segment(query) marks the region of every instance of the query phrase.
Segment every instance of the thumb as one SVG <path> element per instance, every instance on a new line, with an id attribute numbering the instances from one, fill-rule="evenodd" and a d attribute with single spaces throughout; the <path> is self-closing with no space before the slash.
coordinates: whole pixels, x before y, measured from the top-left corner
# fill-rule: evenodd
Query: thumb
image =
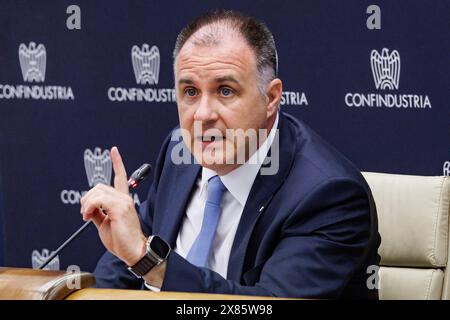
<path id="1" fill-rule="evenodd" d="M 120 154 L 118 148 L 114 146 L 114 147 L 111 148 L 111 157 L 114 173 L 115 174 L 114 181 L 114 188 L 117 190 L 122 192 L 126 194 L 129 194 L 128 182 L 127 177 L 126 171 Z"/>

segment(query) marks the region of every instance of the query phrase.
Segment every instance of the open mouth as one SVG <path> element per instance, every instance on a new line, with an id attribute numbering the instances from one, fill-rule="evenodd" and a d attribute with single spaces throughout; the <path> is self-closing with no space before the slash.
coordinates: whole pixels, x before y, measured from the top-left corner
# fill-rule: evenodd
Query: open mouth
<path id="1" fill-rule="evenodd" d="M 217 139 L 216 138 L 215 136 L 202 136 L 202 138 L 201 136 L 202 142 L 213 142 Z"/>
<path id="2" fill-rule="evenodd" d="M 205 135 L 203 136 L 199 136 L 197 139 L 201 144 L 203 150 L 205 150 L 207 147 L 215 142 L 219 142 L 224 140 L 224 137 L 220 136 L 209 135 Z"/>
<path id="3" fill-rule="evenodd" d="M 209 142 L 220 141 L 224 139 L 224 137 L 222 136 L 210 136 L 204 135 L 206 136 L 198 136 L 200 137 L 196 138 L 202 142 L 209 143 Z"/>

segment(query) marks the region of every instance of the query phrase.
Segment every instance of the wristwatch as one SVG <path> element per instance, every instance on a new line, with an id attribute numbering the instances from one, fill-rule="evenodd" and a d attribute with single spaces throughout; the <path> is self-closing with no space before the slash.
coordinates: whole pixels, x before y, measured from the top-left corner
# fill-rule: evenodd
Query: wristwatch
<path id="1" fill-rule="evenodd" d="M 154 267 L 160 264 L 165 261 L 168 257 L 171 250 L 170 245 L 160 237 L 156 235 L 149 237 L 146 242 L 146 252 L 145 256 L 134 265 L 127 269 L 132 273 L 138 278 L 142 278 L 146 274 Z"/>

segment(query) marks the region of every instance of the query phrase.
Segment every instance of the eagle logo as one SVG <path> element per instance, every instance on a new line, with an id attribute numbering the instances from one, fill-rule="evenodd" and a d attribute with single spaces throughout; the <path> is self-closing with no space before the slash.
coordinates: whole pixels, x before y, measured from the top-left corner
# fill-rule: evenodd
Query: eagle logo
<path id="1" fill-rule="evenodd" d="M 160 55 L 159 50 L 157 46 L 153 46 L 151 47 L 147 44 L 143 44 L 141 49 L 136 45 L 132 47 L 131 54 L 132 62 L 135 76 L 137 84 L 143 85 L 147 83 L 150 85 L 158 84 L 160 64 Z"/>
<path id="2" fill-rule="evenodd" d="M 46 64 L 46 47 L 42 44 L 37 45 L 33 42 L 30 42 L 28 48 L 24 43 L 20 44 L 18 52 L 19 58 L 23 79 L 26 82 L 45 82 Z"/>
<path id="3" fill-rule="evenodd" d="M 39 268 L 48 258 L 52 253 L 50 253 L 48 249 L 43 249 L 41 254 L 38 250 L 33 250 L 32 253 L 32 268 L 35 269 L 39 269 Z M 60 263 L 59 256 L 57 256 L 43 269 L 46 270 L 59 270 L 60 268 Z"/>
<path id="4" fill-rule="evenodd" d="M 100 183 L 108 185 L 111 185 L 112 164 L 109 150 L 105 150 L 102 152 L 100 148 L 96 147 L 93 153 L 90 149 L 86 149 L 84 153 L 84 161 L 86 173 L 88 181 L 90 187 L 94 187 L 96 185 Z"/>
<path id="5" fill-rule="evenodd" d="M 383 48 L 381 54 L 376 50 L 372 50 L 370 58 L 371 62 L 371 67 L 376 88 L 383 90 L 387 89 L 391 90 L 398 89 L 399 85 L 400 71 L 400 56 L 398 50 L 393 50 L 389 55 L 389 51 L 387 48 Z"/>

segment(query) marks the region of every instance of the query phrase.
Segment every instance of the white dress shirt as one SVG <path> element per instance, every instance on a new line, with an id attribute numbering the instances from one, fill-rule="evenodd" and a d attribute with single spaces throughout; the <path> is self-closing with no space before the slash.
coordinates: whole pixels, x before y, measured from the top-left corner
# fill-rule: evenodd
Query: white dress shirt
<path id="1" fill-rule="evenodd" d="M 227 189 L 224 193 L 221 203 L 222 210 L 217 227 L 211 254 L 209 258 L 209 268 L 226 278 L 230 254 L 239 222 L 248 197 L 254 181 L 269 150 L 275 136 L 278 125 L 278 113 L 272 129 L 265 141 L 255 153 L 242 165 L 227 174 L 219 177 Z M 175 252 L 184 258 L 186 258 L 195 240 L 199 234 L 202 226 L 205 205 L 207 197 L 208 180 L 218 174 L 212 170 L 202 167 L 201 176 L 197 180 L 195 189 L 188 204 L 176 242 Z M 148 288 L 154 291 L 159 291 L 159 289 L 146 284 Z"/>

